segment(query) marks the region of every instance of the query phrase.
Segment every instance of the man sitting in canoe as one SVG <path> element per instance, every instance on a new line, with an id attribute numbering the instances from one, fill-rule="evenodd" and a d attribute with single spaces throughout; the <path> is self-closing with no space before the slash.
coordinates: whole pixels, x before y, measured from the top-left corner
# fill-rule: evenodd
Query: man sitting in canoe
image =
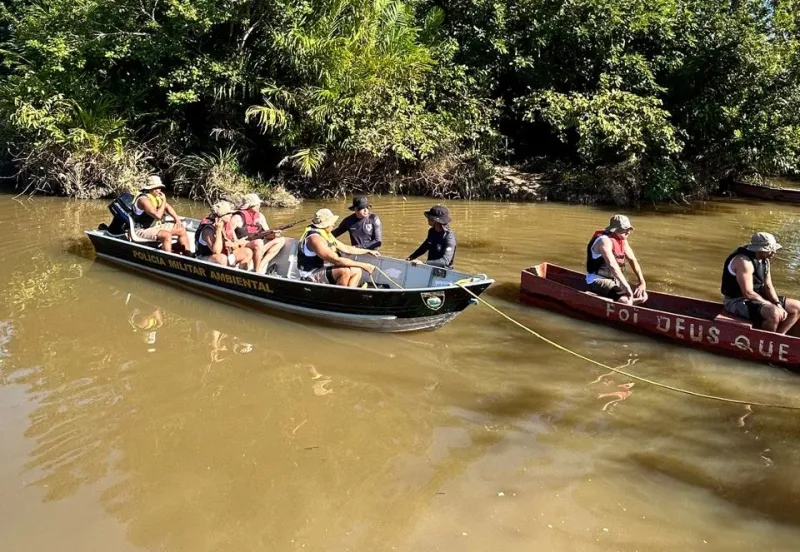
<path id="1" fill-rule="evenodd" d="M 314 282 L 352 287 L 357 287 L 360 283 L 363 271 L 372 274 L 376 267 L 370 264 L 356 261 L 338 255 L 340 251 L 347 254 L 358 255 L 370 254 L 374 256 L 380 256 L 379 252 L 346 245 L 334 237 L 330 232 L 339 217 L 335 215 L 328 209 L 319 209 L 299 241 L 297 256 L 298 268 L 301 279 Z"/>
<path id="2" fill-rule="evenodd" d="M 140 238 L 153 241 L 160 241 L 163 251 L 172 252 L 172 237 L 178 237 L 178 253 L 185 254 L 190 252 L 190 245 L 187 233 L 179 217 L 173 208 L 167 201 L 163 192 L 164 186 L 160 177 L 152 174 L 133 201 L 133 211 L 130 217 L 134 220 L 135 228 L 131 230 Z M 163 222 L 164 215 L 170 215 L 175 222 Z"/>
<path id="3" fill-rule="evenodd" d="M 195 235 L 195 253 L 199 259 L 225 266 L 236 266 L 243 270 L 247 269 L 253 256 L 253 251 L 246 247 L 247 242 L 246 238 L 236 239 L 231 223 L 233 212 L 233 205 L 227 201 L 220 201 L 212 207 L 212 213 L 206 218 L 201 221 Z"/>
<path id="4" fill-rule="evenodd" d="M 760 232 L 752 235 L 750 244 L 739 248 L 728 256 L 723 267 L 721 290 L 724 297 L 724 309 L 735 316 L 752 321 L 756 327 L 768 331 L 786 334 L 797 321 L 800 316 L 800 301 L 777 295 L 771 279 L 770 260 L 781 247 L 771 233 Z"/>
<path id="5" fill-rule="evenodd" d="M 265 235 L 265 239 L 250 239 L 245 246 L 253 251 L 254 265 L 254 272 L 264 274 L 270 262 L 280 251 L 285 244 L 286 239 L 280 236 L 280 230 L 268 232 L 269 228 L 266 218 L 260 211 L 262 202 L 258 194 L 252 193 L 245 196 L 239 210 L 232 215 L 231 225 L 237 237 L 241 239 L 259 234 Z"/>
<path id="6" fill-rule="evenodd" d="M 612 216 L 609 224 L 605 229 L 596 231 L 587 245 L 586 262 L 586 282 L 594 293 L 627 304 L 641 304 L 647 301 L 646 285 L 640 265 L 628 241 L 628 237 L 633 228 L 628 217 L 620 214 Z M 636 288 L 632 289 L 625 276 L 624 271 L 629 261 L 638 281 Z"/>

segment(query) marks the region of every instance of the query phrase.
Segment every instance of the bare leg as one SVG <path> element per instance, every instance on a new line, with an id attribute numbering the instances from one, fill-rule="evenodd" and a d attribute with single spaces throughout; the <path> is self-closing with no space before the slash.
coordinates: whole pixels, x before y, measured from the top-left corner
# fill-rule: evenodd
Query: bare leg
<path id="1" fill-rule="evenodd" d="M 263 261 L 264 259 L 264 255 L 266 251 L 263 240 L 253 240 L 246 246 L 251 250 L 253 255 L 254 265 L 254 271 L 260 273 L 261 273 L 262 265 L 266 270 L 266 266 Z"/>
<path id="2" fill-rule="evenodd" d="M 239 248 L 233 251 L 233 253 L 235 260 L 235 264 L 238 268 L 243 270 L 247 270 L 250 262 L 253 258 L 253 252 L 250 248 L 242 247 L 244 248 Z"/>
<path id="3" fill-rule="evenodd" d="M 360 282 L 362 274 L 362 270 L 357 267 L 350 267 L 350 272 L 349 279 L 348 284 L 347 282 L 348 287 L 357 287 Z"/>
<path id="4" fill-rule="evenodd" d="M 271 260 L 278 254 L 286 242 L 286 238 L 280 237 L 271 240 L 265 244 L 264 243 L 265 251 L 262 264 L 263 271 L 260 273 L 265 273 Z"/>
<path id="5" fill-rule="evenodd" d="M 161 243 L 163 251 L 168 252 L 172 252 L 172 232 L 169 230 L 162 230 L 157 233 L 157 238 Z"/>
<path id="6" fill-rule="evenodd" d="M 179 252 L 182 254 L 187 255 L 191 253 L 191 246 L 188 235 L 185 229 L 181 228 L 180 230 L 173 230 L 173 233 L 177 232 L 178 242 L 182 250 Z"/>
<path id="7" fill-rule="evenodd" d="M 793 327 L 800 317 L 800 301 L 787 298 L 785 302 L 785 308 L 788 316 L 778 326 L 776 330 L 778 333 L 785 334 Z"/>
<path id="8" fill-rule="evenodd" d="M 783 321 L 783 312 L 778 310 L 777 306 L 770 304 L 766 304 L 761 307 L 761 314 L 763 321 L 761 329 L 772 332 L 776 332 L 779 324 Z"/>

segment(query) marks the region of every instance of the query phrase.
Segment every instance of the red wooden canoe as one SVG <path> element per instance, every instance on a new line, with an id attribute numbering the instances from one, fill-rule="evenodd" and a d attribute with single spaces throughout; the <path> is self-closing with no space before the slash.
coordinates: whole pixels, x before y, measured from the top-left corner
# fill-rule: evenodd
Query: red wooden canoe
<path id="1" fill-rule="evenodd" d="M 723 310 L 721 303 L 648 291 L 649 299 L 643 306 L 627 306 L 596 295 L 589 291 L 583 274 L 552 264 L 544 263 L 521 271 L 521 300 L 525 303 L 579 317 L 592 319 L 630 331 L 668 339 L 676 343 L 738 358 L 781 365 L 794 370 L 800 369 L 800 337 L 795 335 L 783 335 L 756 329 L 747 321 L 732 317 Z M 792 329 L 791 334 L 800 331 L 799 323 Z"/>
<path id="2" fill-rule="evenodd" d="M 743 183 L 734 181 L 729 184 L 729 190 L 737 196 L 754 198 L 771 201 L 790 203 L 800 203 L 800 188 L 785 188 Z"/>

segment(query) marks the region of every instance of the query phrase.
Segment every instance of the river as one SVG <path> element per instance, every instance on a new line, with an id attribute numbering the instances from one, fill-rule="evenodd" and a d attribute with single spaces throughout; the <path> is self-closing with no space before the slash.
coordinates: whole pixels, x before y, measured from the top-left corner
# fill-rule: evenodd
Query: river
<path id="1" fill-rule="evenodd" d="M 674 551 L 783 551 L 800 549 L 800 416 L 795 412 L 744 407 L 688 397 L 606 373 L 535 340 L 479 305 L 436 332 L 395 335 L 366 334 L 250 311 L 97 262 L 82 231 L 108 219 L 105 203 L 42 198 L 19 202 L 0 195 L 0 283 L 0 549 L 11 552 L 167 551 L 172 552 L 321 551 Z M 587 238 L 614 213 L 607 209 L 544 203 L 449 202 L 459 243 L 456 266 L 497 279 L 484 298 L 530 327 L 592 358 L 675 386 L 746 400 L 800 404 L 800 378 L 776 368 L 718 357 L 522 306 L 517 301 L 520 269 L 545 260 L 581 269 Z M 636 229 L 630 237 L 652 289 L 717 300 L 722 259 L 757 230 L 773 231 L 784 245 L 775 262 L 774 279 L 780 291 L 799 297 L 800 237 L 796 234 L 799 207 L 724 200 L 718 202 L 629 213 Z M 405 257 L 425 235 L 428 199 L 388 197 L 373 200 L 384 224 L 384 254 Z M 266 211 L 273 225 L 309 216 L 322 205 L 344 214 L 346 202 L 306 202 L 296 209 Z M 181 214 L 203 215 L 202 204 L 178 203 Z"/>

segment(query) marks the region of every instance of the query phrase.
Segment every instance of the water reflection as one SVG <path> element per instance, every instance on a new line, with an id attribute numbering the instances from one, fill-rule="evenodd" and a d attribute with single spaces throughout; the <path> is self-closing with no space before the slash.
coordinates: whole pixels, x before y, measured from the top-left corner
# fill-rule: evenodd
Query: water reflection
<path id="1" fill-rule="evenodd" d="M 98 489 L 90 499 L 125 527 L 127 540 L 140 548 L 171 551 L 312 550 L 553 550 L 796 549 L 800 539 L 798 418 L 793 413 L 712 403 L 674 395 L 582 363 L 532 340 L 476 307 L 439 332 L 393 336 L 363 334 L 240 309 L 91 260 L 79 232 L 105 216 L 105 204 L 52 204 L 46 219 L 64 220 L 16 243 L 27 261 L 0 266 L 5 281 L 0 321 L 0 382 L 24 390 L 30 412 L 21 431 L 31 446 L 8 488 L 26 486 L 49 501 L 81 507 L 79 490 Z M 776 369 L 715 357 L 518 305 L 519 268 L 544 259 L 579 268 L 587 233 L 609 217 L 603 210 L 553 205 L 455 203 L 452 207 L 465 248 L 460 264 L 499 278 L 488 298 L 523 323 L 604 363 L 701 392 L 788 403 L 800 396 L 800 380 Z M 654 287 L 716 299 L 721 260 L 754 230 L 774 231 L 786 246 L 776 264 L 776 284 L 797 295 L 793 263 L 800 255 L 800 240 L 789 231 L 798 211 L 731 202 L 688 210 L 634 214 L 635 246 Z M 381 216 L 394 229 L 385 245 L 389 254 L 415 246 L 421 229 L 412 226 L 428 202 L 383 200 Z M 15 237 L 32 214 L 12 211 L 0 218 Z M 530 219 L 553 231 L 546 241 L 530 230 Z M 20 543 L 31 538 L 0 518 L 0 532 L 21 534 Z M 69 547 L 69 539 L 53 532 L 49 549 Z M 486 233 L 499 220 L 508 231 L 503 237 Z M 117 543 L 98 536 L 98 547 L 118 549 Z M 276 214 L 276 223 L 300 218 L 297 213 Z M 44 504 L 35 519 L 49 519 Z"/>

